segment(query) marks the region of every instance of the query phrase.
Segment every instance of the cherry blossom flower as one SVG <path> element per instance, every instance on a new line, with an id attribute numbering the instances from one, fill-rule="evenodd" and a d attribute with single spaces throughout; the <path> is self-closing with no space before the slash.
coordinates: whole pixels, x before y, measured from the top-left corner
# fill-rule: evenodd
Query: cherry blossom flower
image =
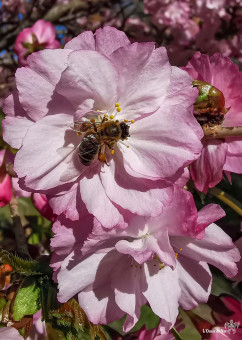
<path id="1" fill-rule="evenodd" d="M 60 43 L 56 39 L 56 35 L 54 26 L 49 22 L 39 19 L 31 28 L 26 28 L 21 31 L 17 37 L 14 47 L 14 49 L 18 57 L 19 64 L 25 66 L 27 63 L 26 59 L 31 53 L 45 49 L 54 49 L 60 47 Z"/>
<path id="2" fill-rule="evenodd" d="M 13 12 L 17 10 L 18 12 L 25 13 L 25 10 L 26 4 L 25 0 L 2 0 L 2 10 L 6 11 Z"/>
<path id="3" fill-rule="evenodd" d="M 225 116 L 221 125 L 227 127 L 238 126 L 242 126 L 242 97 L 241 92 L 242 72 L 240 72 L 238 66 L 232 62 L 229 58 L 221 56 L 220 54 L 214 54 L 211 58 L 198 52 L 197 52 L 188 64 L 184 69 L 195 79 L 204 81 L 214 86 L 222 92 L 225 99 L 225 108 L 229 109 Z M 204 147 L 201 156 L 191 164 L 190 169 L 191 175 L 198 190 L 206 193 L 208 189 L 213 187 L 222 180 L 223 175 L 223 171 L 238 173 L 242 173 L 242 138 L 236 137 L 237 138 L 229 137 L 231 138 L 220 139 L 204 140 L 203 145 Z"/>
<path id="4" fill-rule="evenodd" d="M 57 273 L 56 277 L 59 289 L 58 298 L 60 302 L 65 302 L 77 293 L 80 305 L 94 324 L 106 324 L 121 318 L 127 314 L 123 328 L 125 332 L 130 331 L 139 318 L 141 306 L 148 302 L 153 312 L 162 319 L 160 327 L 161 334 L 167 333 L 175 323 L 177 317 L 179 304 L 183 309 L 191 309 L 197 306 L 199 302 L 206 302 L 210 293 L 212 277 L 207 263 L 217 267 L 229 277 L 236 275 L 237 268 L 234 262 L 239 260 L 240 256 L 231 239 L 218 226 L 210 223 L 224 215 L 223 211 L 219 206 L 209 205 L 197 213 L 192 196 L 189 192 L 179 189 L 176 193 L 176 199 L 172 206 L 165 208 L 159 217 L 151 218 L 139 216 L 134 217 L 125 230 L 117 228 L 106 232 L 99 224 L 94 224 L 94 230 L 82 247 L 83 241 L 79 242 L 78 237 L 78 228 L 73 229 L 68 224 L 55 229 L 57 239 L 52 241 L 52 248 L 57 250 L 59 256 L 51 262 Z M 59 241 L 64 238 L 68 239 L 67 246 Z"/>
<path id="5" fill-rule="evenodd" d="M 4 109 L 6 116 L 3 125 L 3 134 L 5 141 L 15 148 L 20 148 L 15 158 L 15 169 L 20 179 L 19 183 L 25 189 L 40 192 L 46 195 L 56 215 L 64 213 L 68 219 L 77 220 L 91 212 L 104 227 L 110 228 L 121 223 L 126 226 L 126 219 L 132 214 L 137 214 L 155 216 L 160 214 L 164 205 L 171 204 L 173 188 L 170 182 L 176 182 L 184 172 L 184 168 L 200 155 L 202 131 L 189 109 L 197 96 L 197 90 L 191 87 L 191 77 L 183 71 L 170 65 L 164 48 L 154 49 L 154 43 L 130 43 L 125 34 L 111 27 L 106 27 L 95 32 L 85 32 L 67 43 L 64 50 L 43 50 L 28 57 L 28 67 L 17 69 L 16 76 L 17 90 L 5 100 Z M 99 126 L 105 122 L 122 124 L 127 141 L 120 138 L 109 147 L 104 143 L 101 149 L 96 142 L 97 155 L 92 162 L 88 153 L 90 164 L 87 166 L 81 142 L 84 135 L 74 130 L 83 123 Z"/>

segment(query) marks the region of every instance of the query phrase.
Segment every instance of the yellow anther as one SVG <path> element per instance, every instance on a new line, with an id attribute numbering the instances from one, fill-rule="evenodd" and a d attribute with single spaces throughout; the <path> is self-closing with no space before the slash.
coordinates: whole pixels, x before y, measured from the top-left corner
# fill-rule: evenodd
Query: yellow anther
<path id="1" fill-rule="evenodd" d="M 111 150 L 111 154 L 113 155 L 114 154 L 114 150 Z"/>
<path id="2" fill-rule="evenodd" d="M 162 263 L 160 266 L 162 270 L 165 266 L 163 263 Z"/>
<path id="3" fill-rule="evenodd" d="M 108 115 L 106 114 L 104 114 L 104 117 L 108 117 Z"/>
<path id="4" fill-rule="evenodd" d="M 111 114 L 109 118 L 112 119 L 115 117 L 112 115 Z"/>
<path id="5" fill-rule="evenodd" d="M 126 119 L 124 119 L 124 122 L 128 122 L 128 120 Z"/>
<path id="6" fill-rule="evenodd" d="M 97 110 L 97 112 L 100 112 L 100 110 Z"/>
<path id="7" fill-rule="evenodd" d="M 184 249 L 181 248 L 178 250 L 182 251 Z"/>
<path id="8" fill-rule="evenodd" d="M 90 122 L 95 123 L 95 119 L 90 119 Z"/>
<path id="9" fill-rule="evenodd" d="M 177 259 L 179 254 L 177 253 L 175 253 L 175 254 L 175 255 Z"/>
<path id="10" fill-rule="evenodd" d="M 134 123 L 134 120 L 131 120 L 131 123 Z"/>
<path id="11" fill-rule="evenodd" d="M 125 146 L 128 148 L 129 148 L 129 145 Z"/>
<path id="12" fill-rule="evenodd" d="M 121 107 L 117 107 L 117 111 L 120 112 L 121 111 Z"/>
<path id="13" fill-rule="evenodd" d="M 115 105 L 115 107 L 119 107 L 121 105 L 117 102 Z"/>
<path id="14" fill-rule="evenodd" d="M 126 140 L 128 140 L 128 137 L 126 137 Z"/>

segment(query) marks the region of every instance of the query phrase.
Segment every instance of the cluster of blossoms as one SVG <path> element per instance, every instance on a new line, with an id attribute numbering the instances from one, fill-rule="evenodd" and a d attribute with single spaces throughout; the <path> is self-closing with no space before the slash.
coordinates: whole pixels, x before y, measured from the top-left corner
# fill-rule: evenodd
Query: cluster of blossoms
<path id="1" fill-rule="evenodd" d="M 195 50 L 199 50 L 203 52 L 211 55 L 216 52 L 219 52 L 226 56 L 238 58 L 241 62 L 241 38 L 242 34 L 241 17 L 242 10 L 241 1 L 219 0 L 200 0 L 196 1 L 190 0 L 174 0 L 170 1 L 164 0 L 148 0 L 143 2 L 145 3 L 145 11 L 151 15 L 151 21 L 160 32 L 164 32 L 167 40 L 167 47 L 171 57 L 176 63 L 183 64 L 192 56 Z M 181 56 L 177 57 L 178 53 Z"/>
<path id="2" fill-rule="evenodd" d="M 16 90 L 5 100 L 3 109 L 6 116 L 2 124 L 4 140 L 12 147 L 18 149 L 14 162 L 14 169 L 18 177 L 20 189 L 42 195 L 43 205 L 51 216 L 55 235 L 51 244 L 53 251 L 51 265 L 54 270 L 54 279 L 58 284 L 58 300 L 63 303 L 77 295 L 79 303 L 93 324 L 107 324 L 127 315 L 123 327 L 124 332 L 130 331 L 139 319 L 142 305 L 147 304 L 160 319 L 158 334 L 167 334 L 175 324 L 178 314 L 178 307 L 189 310 L 208 299 L 211 289 L 212 276 L 209 268 L 210 264 L 220 269 L 228 278 L 237 275 L 237 263 L 240 258 L 239 252 L 228 235 L 213 223 L 225 215 L 219 205 L 211 204 L 197 212 L 192 194 L 184 188 L 189 178 L 189 169 L 197 189 L 205 192 L 222 179 L 222 171 L 241 173 L 241 138 L 209 141 L 203 139 L 203 131 L 197 115 L 216 113 L 219 108 L 204 106 L 198 114 L 194 105 L 198 96 L 198 89 L 192 85 L 195 79 L 206 82 L 222 91 L 225 102 L 221 110 L 223 126 L 241 126 L 242 95 L 238 89 L 242 76 L 237 67 L 228 59 L 215 54 L 212 58 L 197 53 L 184 70 L 171 66 L 164 47 L 156 48 L 154 43 L 131 43 L 124 33 L 114 28 L 106 27 L 94 33 L 87 31 L 68 42 L 63 49 L 44 49 L 30 55 L 25 60 L 25 66 L 16 71 Z M 36 27 L 26 32 L 43 44 L 39 30 L 39 22 Z M 210 104 L 208 95 L 206 105 Z"/>

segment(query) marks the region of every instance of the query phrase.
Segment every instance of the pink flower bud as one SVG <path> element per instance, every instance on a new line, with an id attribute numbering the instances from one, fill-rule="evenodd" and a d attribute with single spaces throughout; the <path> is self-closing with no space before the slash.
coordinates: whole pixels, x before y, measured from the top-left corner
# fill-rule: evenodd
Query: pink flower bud
<path id="1" fill-rule="evenodd" d="M 54 222 L 56 220 L 56 216 L 53 212 L 52 208 L 51 208 L 47 199 L 45 195 L 43 194 L 38 193 L 34 193 L 32 196 L 33 203 L 36 209 L 47 219 Z"/>

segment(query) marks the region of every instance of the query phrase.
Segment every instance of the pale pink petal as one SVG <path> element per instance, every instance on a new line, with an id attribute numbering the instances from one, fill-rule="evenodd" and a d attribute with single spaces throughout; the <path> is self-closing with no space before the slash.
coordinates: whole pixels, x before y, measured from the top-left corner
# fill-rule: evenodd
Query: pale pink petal
<path id="1" fill-rule="evenodd" d="M 20 116 L 24 118 L 26 117 L 26 112 L 23 108 L 19 101 L 19 95 L 17 90 L 15 90 L 4 100 L 3 109 L 5 115 L 14 117 L 15 116 Z"/>
<path id="2" fill-rule="evenodd" d="M 94 110 L 113 110 L 117 100 L 118 90 L 118 84 L 119 80 L 118 75 L 112 64 L 102 55 L 94 51 L 87 51 L 82 50 L 71 52 L 68 58 L 68 65 L 64 72 L 62 73 L 60 81 L 57 85 L 56 91 L 65 97 L 77 108 L 81 108 L 83 103 L 87 100 L 94 100 Z"/>
<path id="3" fill-rule="evenodd" d="M 86 205 L 88 211 L 96 217 L 102 225 L 106 228 L 111 228 L 119 224 L 123 224 L 123 217 L 115 206 L 112 202 L 108 197 L 102 184 L 99 174 L 95 173 L 89 178 L 85 177 L 81 180 L 80 185 L 81 198 Z"/>
<path id="4" fill-rule="evenodd" d="M 130 44 L 130 42 L 128 38 L 125 33 L 113 27 L 107 26 L 106 27 L 98 29 L 95 34 L 96 46 L 96 50 L 108 57 L 111 53 L 119 48 Z"/>
<path id="5" fill-rule="evenodd" d="M 70 299 L 73 296 L 86 288 L 90 285 L 95 281 L 95 277 L 100 274 L 101 278 L 105 274 L 111 270 L 110 267 L 112 268 L 115 262 L 112 263 L 113 259 L 113 253 L 111 257 L 110 256 L 106 256 L 108 251 L 104 252 L 95 253 L 90 256 L 82 258 L 80 250 L 78 255 L 78 248 L 74 255 L 74 251 L 69 254 L 62 263 L 61 268 L 58 274 L 59 290 L 58 296 L 58 300 L 63 303 Z M 101 272 L 99 268 L 101 262 L 103 263 L 102 268 L 104 270 L 104 261 L 106 266 L 106 270 Z M 81 304 L 82 308 L 86 311 L 86 307 Z M 72 283 L 70 286 L 70 282 Z"/>
<path id="6" fill-rule="evenodd" d="M 242 140 L 240 139 L 236 139 L 228 138 L 227 137 L 226 142 L 228 146 L 228 149 L 226 157 L 226 161 L 224 165 L 224 170 L 231 172 L 242 174 Z"/>
<path id="7" fill-rule="evenodd" d="M 79 304 L 85 311 L 89 320 L 95 324 L 108 324 L 115 321 L 119 320 L 123 317 L 124 313 L 115 303 L 114 294 L 113 290 L 110 289 L 108 283 L 104 283 L 100 288 L 95 288 L 94 292 L 91 286 L 80 293 L 78 295 Z"/>
<path id="8" fill-rule="evenodd" d="M 178 276 L 176 270 L 172 270 L 168 267 L 159 270 L 158 266 L 154 267 L 152 261 L 150 261 L 144 265 L 145 269 L 146 276 L 147 282 L 147 290 L 143 293 L 150 305 L 154 313 L 158 315 L 162 319 L 168 322 L 168 326 L 167 333 L 174 324 L 176 320 L 178 313 L 178 300 L 181 293 L 181 289 L 178 283 Z"/>
<path id="9" fill-rule="evenodd" d="M 170 83 L 166 100 L 166 105 L 176 105 L 180 105 L 188 107 L 194 104 L 196 101 L 198 94 L 198 93 L 197 89 L 193 87 L 192 83 L 193 79 L 188 73 L 176 67 L 172 66 L 171 80 Z"/>
<path id="10" fill-rule="evenodd" d="M 22 145 L 23 140 L 28 130 L 34 123 L 33 121 L 26 118 L 20 116 L 18 117 L 9 117 L 7 116 L 2 122 L 2 127 L 4 138 L 5 141 L 14 148 L 19 149 Z"/>
<path id="11" fill-rule="evenodd" d="M 74 183 L 73 185 L 67 187 L 65 191 L 64 192 L 54 193 L 50 194 L 50 196 L 47 195 L 50 204 L 53 210 L 53 211 L 56 215 L 60 215 L 63 213 L 65 216 L 71 220 L 77 220 L 88 213 L 85 205 L 81 199 L 79 193 L 79 188 L 78 183 Z"/>
<path id="12" fill-rule="evenodd" d="M 95 42 L 93 33 L 90 31 L 85 31 L 76 37 L 71 40 L 65 45 L 64 49 L 79 50 L 91 50 L 95 51 Z"/>
<path id="13" fill-rule="evenodd" d="M 118 115 L 119 119 L 136 119 L 145 114 L 153 112 L 157 110 L 166 96 L 170 80 L 171 69 L 165 48 L 161 48 L 154 50 L 154 45 L 151 43 L 141 43 L 143 44 L 134 43 L 134 44 L 123 47 L 115 51 L 110 57 L 113 63 L 122 76 L 120 80 L 123 91 L 118 101 L 122 110 Z M 137 60 L 137 53 L 139 57 Z"/>
<path id="14" fill-rule="evenodd" d="M 123 153 L 125 167 L 128 172 L 128 167 L 136 172 L 145 176 L 164 179 L 174 176 L 179 169 L 186 166 L 199 156 L 202 146 L 198 136 L 186 121 L 187 117 L 193 119 L 189 111 L 179 106 L 175 106 L 170 108 L 164 108 L 160 109 L 154 114 L 138 121 L 131 125 L 130 132 L 130 136 L 128 143 L 130 147 L 128 149 L 122 145 L 119 146 Z M 175 131 L 174 134 L 171 135 L 171 131 Z"/>
<path id="15" fill-rule="evenodd" d="M 78 138 L 69 138 L 69 133 L 65 133 L 71 120 L 69 115 L 59 114 L 60 115 L 47 116 L 35 123 L 28 131 L 24 139 L 22 147 L 17 154 L 15 160 L 15 171 L 18 173 L 19 177 L 25 177 L 25 183 L 29 188 L 46 190 L 65 183 L 73 181 L 80 176 L 82 172 L 87 168 L 83 166 L 78 159 L 78 155 L 74 148 L 79 144 L 75 145 L 72 143 L 78 143 Z M 30 154 L 28 145 L 32 145 Z"/>
<path id="16" fill-rule="evenodd" d="M 4 328 L 0 328 L 0 336 L 2 339 L 9 340 L 23 340 L 23 338 L 18 331 L 18 330 L 12 327 L 2 327 Z"/>
<path id="17" fill-rule="evenodd" d="M 198 190 L 205 193 L 207 192 L 208 188 L 212 188 L 222 180 L 222 176 L 223 168 L 225 163 L 227 150 L 227 144 L 220 140 L 216 139 L 212 141 L 206 141 L 200 157 L 195 161 L 191 164 L 190 169 L 191 175 Z"/>
<path id="18" fill-rule="evenodd" d="M 179 253 L 177 268 L 179 279 L 180 284 L 182 288 L 181 295 L 179 299 L 179 303 L 182 308 L 186 310 L 192 309 L 198 306 L 199 303 L 203 303 L 207 302 L 211 290 L 212 276 L 209 267 L 206 263 L 193 261 L 192 259 L 188 259 L 180 254 Z"/>
<path id="19" fill-rule="evenodd" d="M 141 309 L 142 304 L 139 304 L 138 295 L 142 296 L 142 292 L 146 287 L 146 283 L 143 268 L 137 268 L 133 265 L 128 256 L 123 256 L 118 266 L 114 267 L 111 273 L 111 286 L 114 290 L 115 297 L 115 301 L 121 310 L 133 317 L 136 309 Z M 145 302 L 143 300 L 143 305 Z"/>
<path id="20" fill-rule="evenodd" d="M 108 167 L 104 167 L 100 174 L 101 181 L 106 193 L 110 200 L 111 200 L 123 208 L 140 215 L 145 215 L 156 216 L 160 214 L 164 205 L 168 204 L 172 198 L 173 188 L 169 183 L 141 179 L 131 176 L 125 171 L 122 160 L 122 156 L 119 150 L 116 150 L 115 156 L 115 160 L 111 160 Z"/>
<path id="21" fill-rule="evenodd" d="M 48 111 L 48 107 L 47 106 L 50 100 L 54 90 L 54 86 L 43 78 L 38 74 L 30 69 L 31 68 L 26 68 L 22 67 L 17 69 L 15 76 L 16 76 L 16 82 L 19 93 L 19 99 L 21 104 L 23 108 L 27 113 L 30 118 L 34 120 L 37 120 L 45 116 Z M 38 86 L 35 85 L 38 84 Z"/>
<path id="22" fill-rule="evenodd" d="M 200 239 L 204 237 L 205 233 L 205 229 L 212 223 L 218 220 L 226 215 L 224 210 L 218 205 L 214 204 L 209 204 L 201 209 L 198 213 L 197 223 L 196 232 L 199 233 L 195 238 Z"/>
<path id="23" fill-rule="evenodd" d="M 29 67 L 52 85 L 56 85 L 60 79 L 62 73 L 67 65 L 67 59 L 71 51 L 69 50 L 63 50 L 59 49 L 59 50 L 46 49 L 32 54 L 27 59 Z M 49 67 L 46 67 L 47 63 Z"/>
<path id="24" fill-rule="evenodd" d="M 183 255 L 192 259 L 196 261 L 203 261 L 213 265 L 223 271 L 226 276 L 231 277 L 235 276 L 237 272 L 237 267 L 234 262 L 239 261 L 240 257 L 239 251 L 234 245 L 230 237 L 220 228 L 216 224 L 212 224 L 206 228 L 205 237 L 201 240 L 192 240 L 188 238 L 184 237 L 172 237 L 171 242 L 178 250 L 181 246 Z"/>

